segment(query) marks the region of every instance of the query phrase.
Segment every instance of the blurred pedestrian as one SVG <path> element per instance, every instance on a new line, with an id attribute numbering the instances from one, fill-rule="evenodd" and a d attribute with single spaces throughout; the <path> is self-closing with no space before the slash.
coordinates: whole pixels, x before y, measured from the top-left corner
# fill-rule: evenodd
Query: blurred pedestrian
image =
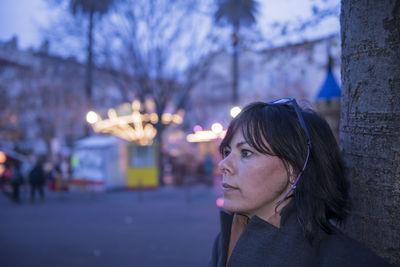
<path id="1" fill-rule="evenodd" d="M 44 200 L 44 187 L 46 180 L 46 174 L 43 168 L 43 162 L 40 158 L 36 163 L 32 170 L 30 171 L 29 176 L 29 180 L 31 188 L 31 201 L 34 201 L 36 191 L 39 191 L 40 196 L 41 200 Z"/>
<path id="2" fill-rule="evenodd" d="M 24 183 L 24 179 L 20 167 L 21 165 L 19 161 L 16 161 L 12 163 L 11 172 L 11 183 L 13 191 L 13 199 L 16 203 L 20 203 L 20 186 Z"/>
<path id="3" fill-rule="evenodd" d="M 244 108 L 238 116 L 233 119 L 220 146 L 222 157 L 219 167 L 223 174 L 224 208 L 229 212 L 221 211 L 221 231 L 214 244 L 210 266 L 230 267 L 241 266 L 390 266 L 361 244 L 345 235 L 338 227 L 343 223 L 349 213 L 349 186 L 344 173 L 344 168 L 336 140 L 327 122 L 313 111 L 301 109 L 294 99 L 289 98 L 266 103 L 261 102 L 253 103 Z"/>
<path id="4" fill-rule="evenodd" d="M 184 155 L 179 155 L 176 159 L 174 163 L 175 163 L 174 167 L 175 175 L 175 185 L 179 186 L 183 185 L 185 178 L 187 170 L 187 164 L 186 159 Z"/>
<path id="5" fill-rule="evenodd" d="M 57 164 L 50 164 L 47 170 L 45 167 L 45 171 L 47 174 L 47 181 L 49 189 L 49 190 L 54 191 L 58 190 L 56 185 L 58 180 L 59 181 L 61 178 L 61 170 L 60 163 L 55 163 Z"/>
<path id="6" fill-rule="evenodd" d="M 4 167 L 4 169 L 1 175 L 1 190 L 5 192 L 11 178 L 11 173 L 12 175 L 10 163 L 8 162 L 7 162 L 3 165 Z"/>
<path id="7" fill-rule="evenodd" d="M 213 182 L 214 162 L 212 157 L 208 152 L 205 156 L 204 161 L 204 165 L 203 163 L 205 177 L 206 183 L 208 186 L 212 186 Z"/>

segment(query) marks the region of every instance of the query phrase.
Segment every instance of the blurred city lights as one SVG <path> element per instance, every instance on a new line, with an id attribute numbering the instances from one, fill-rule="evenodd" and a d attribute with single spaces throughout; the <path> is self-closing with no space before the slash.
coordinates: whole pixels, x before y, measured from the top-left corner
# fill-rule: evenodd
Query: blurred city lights
<path id="1" fill-rule="evenodd" d="M 214 134 L 219 134 L 223 131 L 223 127 L 220 123 L 216 122 L 218 123 L 213 123 L 211 127 L 212 132 L 216 133 Z"/>
<path id="2" fill-rule="evenodd" d="M 199 131 L 202 131 L 204 129 L 199 125 L 195 125 L 193 129 L 193 130 L 195 133 Z"/>
<path id="3" fill-rule="evenodd" d="M 172 114 L 168 113 L 164 113 L 163 115 L 162 113 L 162 122 L 163 124 L 167 124 L 171 122 L 172 118 Z"/>
<path id="4" fill-rule="evenodd" d="M 136 142 L 142 145 L 146 145 L 151 144 L 157 133 L 157 131 L 153 125 L 158 123 L 159 119 L 156 113 L 140 113 L 141 104 L 140 101 L 136 100 L 130 105 L 132 109 L 128 114 L 125 110 L 122 115 L 118 113 L 116 109 L 108 109 L 108 119 L 103 119 L 93 111 L 89 112 L 87 116 L 87 121 L 91 123 L 95 132 L 113 135 L 117 136 L 126 140 Z M 162 124 L 168 124 L 172 123 L 177 124 L 181 124 L 183 121 L 183 111 L 178 111 L 177 115 L 168 113 L 162 114 Z M 127 107 L 125 103 L 123 107 Z M 118 111 L 121 111 L 120 107 Z"/>
<path id="5" fill-rule="evenodd" d="M 156 124 L 158 121 L 158 115 L 155 113 L 151 113 L 150 116 L 150 121 L 152 124 Z"/>
<path id="6" fill-rule="evenodd" d="M 7 158 L 6 154 L 4 152 L 0 151 L 0 163 L 2 163 L 6 162 Z"/>
<path id="7" fill-rule="evenodd" d="M 218 123 L 214 123 L 212 127 L 214 128 L 211 130 L 202 130 L 202 127 L 198 125 L 195 126 L 193 130 L 194 130 L 194 134 L 188 134 L 186 138 L 187 142 L 208 142 L 224 138 L 225 134 L 226 134 L 226 130 L 223 130 L 223 129 L 222 125 Z"/>
<path id="8" fill-rule="evenodd" d="M 154 100 L 150 99 L 146 99 L 144 105 L 147 111 L 151 112 L 155 110 L 156 108 L 156 106 Z"/>
<path id="9" fill-rule="evenodd" d="M 117 118 L 118 115 L 117 114 L 116 110 L 111 108 L 110 110 L 109 108 L 107 115 L 108 113 L 108 117 L 111 119 L 113 119 Z"/>
<path id="10" fill-rule="evenodd" d="M 136 100 L 135 99 L 132 103 L 132 109 L 135 110 L 140 110 L 140 105 L 141 107 L 140 101 Z"/>
<path id="11" fill-rule="evenodd" d="M 186 139 L 187 139 L 188 142 L 208 142 L 214 140 L 219 137 L 216 134 L 211 131 L 197 131 L 196 133 L 187 135 Z"/>
<path id="12" fill-rule="evenodd" d="M 98 120 L 98 115 L 93 111 L 89 111 L 86 116 L 86 119 L 88 123 L 92 124 L 97 122 Z"/>
<path id="13" fill-rule="evenodd" d="M 230 114 L 232 118 L 234 118 L 241 112 L 241 108 L 237 106 L 233 107 L 230 111 Z"/>
<path id="14" fill-rule="evenodd" d="M 181 124 L 183 122 L 183 118 L 178 114 L 174 114 L 173 116 L 172 114 L 172 122 L 176 124 Z"/>

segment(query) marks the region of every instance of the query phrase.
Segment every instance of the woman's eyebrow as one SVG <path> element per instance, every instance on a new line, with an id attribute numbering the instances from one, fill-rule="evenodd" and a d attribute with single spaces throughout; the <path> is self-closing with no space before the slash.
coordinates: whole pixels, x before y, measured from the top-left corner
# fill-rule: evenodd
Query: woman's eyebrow
<path id="1" fill-rule="evenodd" d="M 240 147 L 247 144 L 247 142 L 245 141 L 240 141 L 242 142 L 238 142 L 236 145 L 237 148 L 241 148 Z"/>

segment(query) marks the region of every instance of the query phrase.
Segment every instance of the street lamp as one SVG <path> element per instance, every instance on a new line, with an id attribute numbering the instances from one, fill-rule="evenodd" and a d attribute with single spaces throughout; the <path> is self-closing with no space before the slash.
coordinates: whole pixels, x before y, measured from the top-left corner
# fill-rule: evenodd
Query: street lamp
<path id="1" fill-rule="evenodd" d="M 86 119 L 88 123 L 93 124 L 97 122 L 98 120 L 98 115 L 93 111 L 89 111 L 86 116 Z"/>
<path id="2" fill-rule="evenodd" d="M 232 118 L 234 118 L 241 112 L 241 108 L 237 106 L 233 107 L 230 111 L 230 114 Z"/>
<path id="3" fill-rule="evenodd" d="M 220 134 L 223 130 L 223 126 L 219 123 L 213 123 L 211 127 L 212 132 L 216 134 L 216 135 Z"/>

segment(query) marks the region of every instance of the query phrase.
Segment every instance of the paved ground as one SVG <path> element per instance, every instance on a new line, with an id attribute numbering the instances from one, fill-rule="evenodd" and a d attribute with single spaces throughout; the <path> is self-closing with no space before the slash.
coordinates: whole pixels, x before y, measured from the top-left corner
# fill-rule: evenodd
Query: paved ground
<path id="1" fill-rule="evenodd" d="M 22 204 L 14 204 L 4 194 L 0 194 L 0 266 L 16 267 L 21 266 L 141 266 L 166 266 L 170 267 L 191 266 L 207 266 L 213 241 L 218 231 L 219 222 L 218 211 L 215 202 L 217 194 L 210 188 L 199 185 L 190 189 L 167 187 L 158 190 L 142 192 L 114 192 L 98 194 L 78 193 L 48 193 L 45 202 L 30 203 L 25 195 Z"/>

